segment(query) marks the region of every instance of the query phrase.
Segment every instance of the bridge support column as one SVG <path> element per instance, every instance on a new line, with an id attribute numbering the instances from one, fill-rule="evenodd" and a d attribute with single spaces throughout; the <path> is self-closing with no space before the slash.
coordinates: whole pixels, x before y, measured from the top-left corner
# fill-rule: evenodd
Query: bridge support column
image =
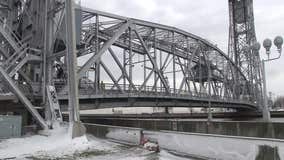
<path id="1" fill-rule="evenodd" d="M 67 56 L 68 62 L 67 66 L 68 74 L 68 92 L 69 90 L 68 97 L 68 98 L 69 120 L 72 138 L 74 138 L 79 137 L 84 135 L 86 130 L 85 131 L 84 127 L 80 121 L 79 105 L 78 94 L 78 88 L 77 69 L 76 71 L 77 65 L 77 60 L 75 39 L 75 30 L 74 11 L 74 7 L 73 9 L 74 1 L 72 0 L 66 0 L 65 3 L 66 15 L 65 13 L 66 21 L 66 36 Z"/>

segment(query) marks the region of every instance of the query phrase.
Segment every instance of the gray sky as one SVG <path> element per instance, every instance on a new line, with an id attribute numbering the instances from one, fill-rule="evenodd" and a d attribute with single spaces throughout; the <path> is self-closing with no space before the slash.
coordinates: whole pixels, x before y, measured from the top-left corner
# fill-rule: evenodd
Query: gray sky
<path id="1" fill-rule="evenodd" d="M 218 45 L 222 50 L 227 51 L 229 19 L 228 10 L 228 4 L 227 0 L 147 0 L 81 0 L 82 5 L 94 9 L 113 13 L 125 16 L 146 20 L 177 27 L 200 36 Z M 254 0 L 254 6 L 255 22 L 258 41 L 262 42 L 266 38 L 273 38 L 278 35 L 284 36 L 284 0 Z M 266 64 L 268 91 L 272 91 L 276 95 L 284 95 L 284 56 L 279 60 Z M 264 49 L 262 49 L 262 55 L 264 55 Z"/>

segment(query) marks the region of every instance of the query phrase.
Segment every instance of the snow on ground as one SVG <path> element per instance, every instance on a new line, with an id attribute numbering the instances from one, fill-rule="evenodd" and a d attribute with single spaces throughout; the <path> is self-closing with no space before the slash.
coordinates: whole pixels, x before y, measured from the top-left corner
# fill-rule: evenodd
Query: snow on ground
<path id="1" fill-rule="evenodd" d="M 48 155 L 51 157 L 61 157 L 67 155 L 71 155 L 77 153 L 88 151 L 91 149 L 97 149 L 94 151 L 107 151 L 112 149 L 115 145 L 102 140 L 99 141 L 94 138 L 90 141 L 88 140 L 87 136 L 80 137 L 72 140 L 70 136 L 67 132 L 68 129 L 66 127 L 60 128 L 51 131 L 49 136 L 42 135 L 38 135 L 28 136 L 21 138 L 16 138 L 4 140 L 0 142 L 0 159 L 12 157 L 16 157 L 17 159 L 21 159 L 24 157 L 43 156 Z"/>
<path id="2" fill-rule="evenodd" d="M 67 132 L 68 128 L 64 127 L 50 131 L 49 136 L 41 135 L 37 135 L 27 136 L 20 138 L 16 138 L 4 140 L 0 141 L 0 159 L 10 158 L 18 160 L 30 159 L 33 160 L 53 160 L 57 159 L 80 160 L 145 160 L 185 160 L 185 158 L 181 158 L 170 154 L 165 151 L 161 151 L 160 153 L 154 153 L 143 149 L 139 147 L 129 146 L 124 145 L 108 141 L 108 140 L 99 139 L 89 135 L 78 138 L 72 140 L 70 136 Z"/>
<path id="3" fill-rule="evenodd" d="M 190 159 L 176 156 L 169 153 L 163 150 L 159 153 L 155 153 L 144 150 L 140 148 L 130 148 L 130 149 L 119 152 L 113 154 L 109 154 L 105 155 L 97 156 L 85 159 L 84 160 L 124 160 L 192 160 L 194 159 Z"/>

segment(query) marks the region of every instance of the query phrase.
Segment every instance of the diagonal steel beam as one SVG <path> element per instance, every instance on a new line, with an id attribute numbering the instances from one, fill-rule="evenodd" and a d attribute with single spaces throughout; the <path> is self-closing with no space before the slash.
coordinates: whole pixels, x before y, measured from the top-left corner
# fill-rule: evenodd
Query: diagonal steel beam
<path id="1" fill-rule="evenodd" d="M 111 72 L 105 64 L 101 61 L 100 62 L 100 63 L 103 68 L 111 79 L 116 87 L 123 93 L 124 92 L 119 85 L 118 82 L 114 77 Z"/>
<path id="2" fill-rule="evenodd" d="M 140 93 L 142 90 L 146 85 L 146 84 L 150 78 L 151 76 L 154 72 L 154 70 L 151 70 L 151 71 L 148 75 L 146 79 L 144 81 L 142 85 L 140 86 L 139 91 Z"/>
<path id="3" fill-rule="evenodd" d="M 119 83 L 119 82 L 123 77 L 123 75 L 119 75 L 121 76 L 115 81 L 118 83 Z M 115 85 L 116 84 L 112 85 L 111 90 L 113 90 L 115 86 Z"/>
<path id="4" fill-rule="evenodd" d="M 15 52 L 11 55 L 7 59 L 5 63 L 7 64 L 5 65 L 10 65 L 15 64 L 18 59 L 19 61 L 19 57 L 20 59 L 26 52 L 27 54 L 27 50 L 30 49 L 25 45 L 26 48 L 22 48 L 18 51 L 20 52 Z"/>
<path id="5" fill-rule="evenodd" d="M 94 17 L 95 16 L 97 15 L 95 14 L 90 14 L 88 15 L 84 15 L 82 18 L 82 22 L 84 22 Z"/>
<path id="6" fill-rule="evenodd" d="M 21 68 L 19 71 L 18 71 L 20 75 L 24 78 L 28 85 L 31 85 L 32 81 L 31 80 L 22 70 Z M 7 54 L 6 51 L 5 52 L 1 46 L 0 49 L 0 54 L 3 55 L 7 62 L 8 57 L 9 57 L 11 56 Z"/>
<path id="7" fill-rule="evenodd" d="M 178 63 L 181 69 L 183 74 L 183 78 L 178 91 L 178 94 L 180 94 L 185 83 L 186 83 L 186 86 L 187 84 L 189 88 L 189 85 L 187 81 L 186 73 L 187 73 L 181 64 L 182 63 L 180 59 L 178 58 L 177 58 L 179 63 Z"/>
<path id="8" fill-rule="evenodd" d="M 186 77 L 187 72 L 189 75 L 189 72 L 188 67 L 191 66 L 193 59 L 198 51 L 199 47 L 195 50 L 196 51 L 192 53 L 188 63 L 187 67 L 184 68 L 182 67 L 180 58 L 178 56 L 179 65 L 180 63 L 180 68 L 181 68 L 184 75 L 182 82 L 180 86 L 178 94 L 180 94 L 182 90 L 182 88 L 185 82 L 188 86 L 189 89 L 190 87 L 190 85 Z"/>
<path id="9" fill-rule="evenodd" d="M 31 103 L 22 92 L 16 85 L 13 81 L 5 71 L 2 67 L 1 65 L 0 67 L 0 73 L 5 81 L 7 82 L 9 86 L 12 90 L 12 91 L 19 99 L 25 106 L 34 117 L 43 129 L 48 129 L 48 126 L 42 117 L 34 107 Z"/>
<path id="10" fill-rule="evenodd" d="M 85 76 L 85 73 L 91 68 L 94 63 L 98 62 L 98 61 L 101 57 L 116 40 L 129 28 L 132 23 L 132 21 L 127 21 L 126 23 L 121 26 L 111 39 L 110 39 L 104 43 L 104 44 L 98 53 L 93 55 L 79 70 L 77 74 L 77 78 L 79 79 Z M 62 91 L 64 91 L 68 88 L 67 87 L 68 86 L 63 87 Z"/>
<path id="11" fill-rule="evenodd" d="M 2 27 L 2 25 L 0 25 L 0 32 L 3 36 L 13 49 L 17 52 L 20 50 L 20 47 L 18 43 L 14 41 L 13 37 L 7 33 L 9 33 L 9 32 L 8 30 Z"/>
<path id="12" fill-rule="evenodd" d="M 15 75 L 28 61 L 29 57 L 27 56 L 21 60 L 11 71 L 8 75 L 11 77 Z"/>
<path id="13" fill-rule="evenodd" d="M 136 34 L 144 49 L 145 50 L 148 57 L 153 66 L 154 71 L 157 73 L 163 84 L 167 93 L 170 93 L 170 90 L 166 80 L 165 79 L 164 75 L 162 74 L 161 70 L 159 70 L 156 62 L 151 55 L 143 39 L 137 30 L 135 26 L 131 26 L 134 31 Z"/>
<path id="14" fill-rule="evenodd" d="M 170 58 L 170 54 L 168 54 L 161 67 L 161 69 L 162 71 L 166 69 L 168 65 L 167 66 L 168 62 L 169 58 Z"/>
<path id="15" fill-rule="evenodd" d="M 131 23 L 131 21 L 127 21 L 126 23 L 122 25 L 112 38 L 105 43 L 104 44 L 101 49 L 98 53 L 93 55 L 80 69 L 78 72 L 78 78 L 82 78 L 84 76 L 86 71 L 88 71 L 89 68 L 91 68 L 93 64 L 97 62 L 100 58 L 113 43 L 127 30 Z"/>
<path id="16" fill-rule="evenodd" d="M 195 94 L 199 94 L 196 83 L 194 80 L 195 79 L 193 74 L 192 71 L 191 69 L 189 72 L 191 78 L 192 76 L 192 83 L 194 87 Z"/>
<path id="17" fill-rule="evenodd" d="M 133 82 L 129 77 L 126 70 L 124 69 L 123 65 L 122 65 L 117 57 L 111 47 L 108 49 L 110 53 L 121 70 L 123 75 L 124 73 L 125 77 L 128 81 L 134 90 L 137 90 Z"/>

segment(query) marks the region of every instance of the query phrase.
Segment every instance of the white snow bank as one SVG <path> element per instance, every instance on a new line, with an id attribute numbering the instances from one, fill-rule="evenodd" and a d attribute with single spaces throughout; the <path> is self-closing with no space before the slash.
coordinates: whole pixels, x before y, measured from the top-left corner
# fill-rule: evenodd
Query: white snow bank
<path id="1" fill-rule="evenodd" d="M 163 151 L 163 150 L 159 153 L 152 152 L 141 148 L 133 147 L 134 148 L 129 148 L 126 150 L 121 150 L 118 152 L 117 152 L 110 154 L 92 157 L 90 158 L 86 158 L 83 160 L 157 160 L 155 159 L 162 160 L 192 160 L 192 159 L 180 157 L 176 156 L 171 154 L 166 151 Z"/>
<path id="2" fill-rule="evenodd" d="M 66 155 L 72 155 L 73 153 L 82 151 L 94 148 L 98 150 L 108 150 L 112 148 L 112 145 L 107 144 L 103 141 L 97 141 L 93 139 L 89 142 L 86 136 L 83 136 L 78 138 L 72 139 L 68 133 L 68 127 L 61 127 L 50 131 L 49 136 L 40 135 L 36 135 L 27 137 L 19 138 L 8 139 L 0 142 L 0 159 L 15 157 L 17 158 L 41 155 L 47 155 L 53 157 L 58 157 Z"/>
<path id="3" fill-rule="evenodd" d="M 62 127 L 50 131 L 48 134 L 49 136 L 40 135 L 28 136 L 21 138 L 16 138 L 0 141 L 0 159 L 10 158 L 14 158 L 20 160 L 29 159 L 29 157 L 48 159 L 70 159 L 93 160 L 139 160 L 156 159 L 165 160 L 184 160 L 187 158 L 182 158 L 172 155 L 165 151 L 161 151 L 160 153 L 156 153 L 143 149 L 139 147 L 127 146 L 111 142 L 106 140 L 100 139 L 90 136 L 85 136 L 77 138 L 72 140 L 68 132 L 68 127 Z"/>

